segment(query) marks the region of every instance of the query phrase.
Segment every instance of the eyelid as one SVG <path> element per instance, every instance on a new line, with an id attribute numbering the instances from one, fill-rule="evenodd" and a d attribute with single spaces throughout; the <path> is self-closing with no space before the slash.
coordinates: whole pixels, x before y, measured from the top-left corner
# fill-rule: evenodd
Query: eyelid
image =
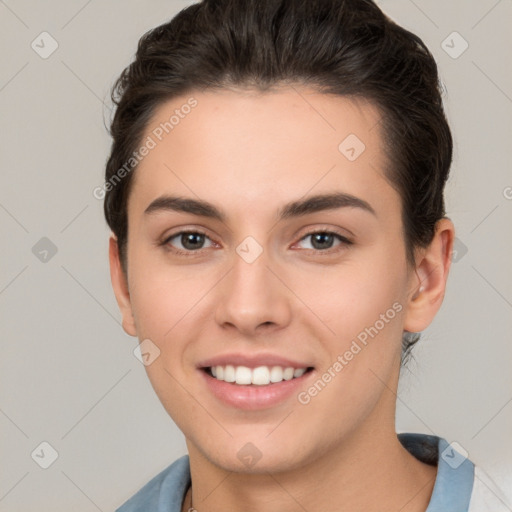
<path id="1" fill-rule="evenodd" d="M 352 232 L 347 229 L 327 224 L 315 223 L 304 227 L 297 231 L 295 236 L 299 241 L 304 239 L 305 237 L 319 233 L 333 234 L 338 236 L 347 242 L 353 243 L 355 236 Z"/>
<path id="2" fill-rule="evenodd" d="M 201 226 L 191 224 L 193 225 L 177 226 L 165 232 L 165 234 L 160 237 L 162 243 L 164 243 L 169 240 L 169 239 L 181 234 L 192 233 L 196 233 L 204 235 L 213 240 L 213 238 L 208 234 L 209 230 Z"/>

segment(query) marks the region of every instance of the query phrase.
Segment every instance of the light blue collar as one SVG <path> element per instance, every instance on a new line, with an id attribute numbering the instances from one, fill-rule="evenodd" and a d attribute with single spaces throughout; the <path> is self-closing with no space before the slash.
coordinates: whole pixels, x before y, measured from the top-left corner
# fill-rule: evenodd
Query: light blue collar
<path id="1" fill-rule="evenodd" d="M 431 435 L 406 433 L 397 436 L 406 449 L 421 461 L 431 464 L 437 464 L 437 475 L 431 499 L 426 512 L 468 512 L 474 480 L 474 464 L 468 459 L 454 449 L 445 439 Z"/>

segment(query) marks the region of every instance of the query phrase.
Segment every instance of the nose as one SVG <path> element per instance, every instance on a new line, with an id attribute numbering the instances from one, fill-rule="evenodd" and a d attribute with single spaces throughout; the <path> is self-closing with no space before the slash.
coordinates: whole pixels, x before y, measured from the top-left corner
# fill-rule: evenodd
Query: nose
<path id="1" fill-rule="evenodd" d="M 235 254 L 232 268 L 223 280 L 217 292 L 217 305 L 215 315 L 216 322 L 223 328 L 235 330 L 247 337 L 253 337 L 261 333 L 268 333 L 285 328 L 291 321 L 291 304 L 290 299 L 291 293 L 285 285 L 277 267 L 271 264 L 264 251 L 255 261 L 249 263 L 237 254 Z"/>

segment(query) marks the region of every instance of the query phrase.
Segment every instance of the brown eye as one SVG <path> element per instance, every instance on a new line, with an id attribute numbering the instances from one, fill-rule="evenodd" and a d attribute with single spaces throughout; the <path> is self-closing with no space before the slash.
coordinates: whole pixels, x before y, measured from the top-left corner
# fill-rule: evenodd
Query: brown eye
<path id="1" fill-rule="evenodd" d="M 311 243 L 313 247 L 318 250 L 324 249 L 328 249 L 332 247 L 335 241 L 334 235 L 327 233 L 316 233 L 311 236 Z"/>
<path id="2" fill-rule="evenodd" d="M 319 251 L 323 251 L 331 249 L 338 246 L 350 245 L 353 243 L 343 236 L 339 234 L 334 232 L 324 231 L 316 231 L 308 234 L 302 238 L 300 242 L 303 242 L 310 239 L 309 247 L 307 246 L 302 248 L 315 250 Z"/>
<path id="3" fill-rule="evenodd" d="M 190 250 L 194 250 L 202 247 L 204 243 L 205 239 L 205 235 L 198 233 L 182 233 L 181 236 L 180 241 L 183 247 Z"/>
<path id="4" fill-rule="evenodd" d="M 211 240 L 204 233 L 193 231 L 188 231 L 186 232 L 181 232 L 174 234 L 165 240 L 164 244 L 170 246 L 178 252 L 191 252 L 210 247 L 212 244 Z M 205 242 L 209 242 L 210 245 L 205 246 Z"/>

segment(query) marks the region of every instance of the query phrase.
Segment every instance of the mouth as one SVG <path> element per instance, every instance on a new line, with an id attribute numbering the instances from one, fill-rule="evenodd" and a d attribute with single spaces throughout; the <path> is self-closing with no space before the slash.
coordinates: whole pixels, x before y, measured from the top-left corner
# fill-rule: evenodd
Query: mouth
<path id="1" fill-rule="evenodd" d="M 205 373 L 214 379 L 235 385 L 242 386 L 269 386 L 283 382 L 298 379 L 307 373 L 312 371 L 314 367 L 302 367 L 296 368 L 289 366 L 259 366 L 252 368 L 240 365 L 239 366 L 229 365 L 219 365 L 201 368 Z"/>
<path id="2" fill-rule="evenodd" d="M 203 381 L 209 393 L 224 406 L 247 411 L 258 411 L 267 410 L 289 403 L 297 397 L 301 390 L 305 388 L 316 374 L 315 367 L 277 357 L 248 358 L 241 356 L 232 356 L 219 358 L 204 363 L 198 367 L 199 372 L 203 377 Z"/>

